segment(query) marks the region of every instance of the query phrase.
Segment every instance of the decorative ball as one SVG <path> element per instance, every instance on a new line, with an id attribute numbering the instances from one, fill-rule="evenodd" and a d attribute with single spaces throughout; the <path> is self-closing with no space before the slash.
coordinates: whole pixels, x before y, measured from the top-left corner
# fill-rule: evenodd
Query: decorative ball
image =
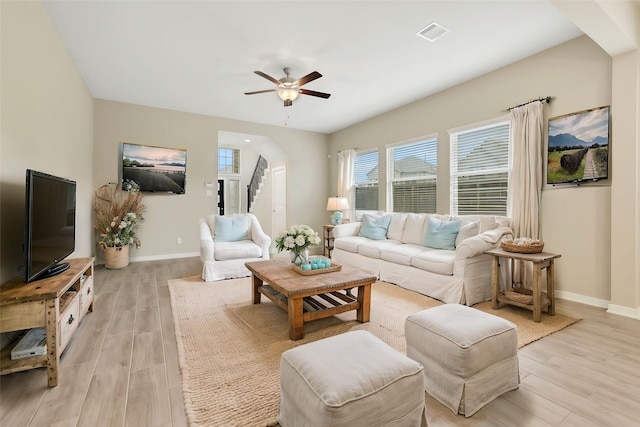
<path id="1" fill-rule="evenodd" d="M 311 264 L 309 263 L 306 263 L 302 264 L 300 268 L 304 271 L 308 271 L 311 270 Z"/>

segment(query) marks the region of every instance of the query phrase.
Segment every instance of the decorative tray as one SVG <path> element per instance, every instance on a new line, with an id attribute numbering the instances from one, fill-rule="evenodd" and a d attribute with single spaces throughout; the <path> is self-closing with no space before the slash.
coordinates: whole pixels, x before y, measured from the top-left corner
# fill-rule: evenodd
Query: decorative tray
<path id="1" fill-rule="evenodd" d="M 331 267 L 321 268 L 323 269 L 309 270 L 303 270 L 299 267 L 293 264 L 293 270 L 302 275 L 308 276 L 338 271 L 342 269 L 342 265 L 332 262 Z"/>
<path id="2" fill-rule="evenodd" d="M 544 246 L 544 242 L 537 240 L 533 240 L 529 243 L 525 244 L 517 244 L 512 240 L 503 240 L 501 243 L 501 248 L 507 252 L 522 253 L 529 253 L 529 254 L 542 252 Z"/>

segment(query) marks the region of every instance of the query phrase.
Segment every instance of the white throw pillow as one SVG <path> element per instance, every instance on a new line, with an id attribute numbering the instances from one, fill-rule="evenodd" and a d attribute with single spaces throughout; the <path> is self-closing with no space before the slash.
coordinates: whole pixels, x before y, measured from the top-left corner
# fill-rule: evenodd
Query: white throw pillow
<path id="1" fill-rule="evenodd" d="M 398 240 L 402 240 L 404 230 L 406 222 L 407 215 L 402 213 L 393 213 L 392 216 L 391 222 L 390 222 L 387 234 L 388 239 Z"/>
<path id="2" fill-rule="evenodd" d="M 463 225 L 460 229 L 456 238 L 455 247 L 458 247 L 462 241 L 470 237 L 475 236 L 479 234 L 480 226 L 480 220 L 479 220 Z"/>
<path id="3" fill-rule="evenodd" d="M 421 245 L 425 230 L 425 222 L 429 215 L 427 214 L 422 214 L 408 213 L 402 238 L 402 242 L 405 243 Z"/>

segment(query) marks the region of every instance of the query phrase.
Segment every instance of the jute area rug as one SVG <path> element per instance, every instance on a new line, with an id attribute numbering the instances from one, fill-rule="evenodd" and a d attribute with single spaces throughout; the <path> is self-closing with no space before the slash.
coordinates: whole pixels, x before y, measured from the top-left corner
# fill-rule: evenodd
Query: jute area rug
<path id="1" fill-rule="evenodd" d="M 279 371 L 280 356 L 285 350 L 320 339 L 353 330 L 367 330 L 402 353 L 406 353 L 404 322 L 407 316 L 424 309 L 442 304 L 438 301 L 384 282 L 376 282 L 372 287 L 370 323 L 360 323 L 355 320 L 355 311 L 329 318 L 305 323 L 303 340 L 289 341 L 287 314 L 263 295 L 261 304 L 251 304 L 251 280 L 247 278 L 205 283 L 198 276 L 169 281 L 187 418 L 191 426 L 275 426 L 280 394 Z M 566 327 L 579 320 L 562 315 L 549 316 L 544 313 L 540 323 L 532 322 L 532 312 L 509 306 L 494 311 L 489 300 L 473 307 L 510 320 L 517 326 L 520 347 Z"/>

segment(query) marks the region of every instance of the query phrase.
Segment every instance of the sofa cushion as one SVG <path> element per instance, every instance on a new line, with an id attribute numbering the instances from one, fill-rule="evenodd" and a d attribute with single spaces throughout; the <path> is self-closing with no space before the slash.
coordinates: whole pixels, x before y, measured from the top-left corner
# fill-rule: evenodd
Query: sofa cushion
<path id="1" fill-rule="evenodd" d="M 335 240 L 334 243 L 334 248 L 336 248 L 350 252 L 358 253 L 358 247 L 364 242 L 371 241 L 365 237 L 355 236 L 346 236 Z"/>
<path id="2" fill-rule="evenodd" d="M 393 213 L 391 219 L 387 233 L 387 238 L 390 239 L 402 241 L 404 229 L 406 224 L 407 214 L 399 213 Z"/>
<path id="3" fill-rule="evenodd" d="M 407 214 L 402 240 L 402 242 L 406 243 L 415 244 L 422 244 L 422 239 L 424 235 L 425 224 L 426 220 L 429 216 L 428 214 L 422 214 L 410 213 Z"/>
<path id="4" fill-rule="evenodd" d="M 384 239 L 386 240 L 368 240 L 360 244 L 358 248 L 358 253 L 366 257 L 380 259 L 381 257 L 381 252 L 385 249 L 396 246 L 402 245 L 402 242 L 394 240 Z"/>
<path id="5" fill-rule="evenodd" d="M 214 259 L 219 261 L 248 258 L 258 258 L 262 256 L 262 251 L 259 245 L 250 240 L 242 240 L 244 241 L 224 242 L 216 241 L 214 249 Z"/>
<path id="6" fill-rule="evenodd" d="M 460 229 L 461 223 L 460 221 L 442 221 L 432 216 L 429 219 L 429 226 L 424 236 L 423 245 L 435 249 L 442 249 L 455 250 L 455 243 L 457 235 Z"/>
<path id="7" fill-rule="evenodd" d="M 367 214 L 364 214 L 362 218 L 362 224 L 358 236 L 365 237 L 374 240 L 380 240 L 387 239 L 387 232 L 391 219 L 391 215 L 385 215 L 380 217 Z"/>
<path id="8" fill-rule="evenodd" d="M 385 247 L 382 251 L 381 256 L 382 259 L 396 264 L 410 266 L 412 257 L 426 250 L 424 246 L 420 245 L 410 244 L 402 244 L 389 247 Z"/>
<path id="9" fill-rule="evenodd" d="M 479 234 L 480 225 L 480 221 L 477 220 L 472 222 L 464 224 L 464 221 L 457 235 L 455 242 L 455 247 L 457 248 L 461 242 L 470 237 L 475 236 Z"/>
<path id="10" fill-rule="evenodd" d="M 429 249 L 417 254 L 412 257 L 411 265 L 417 268 L 439 274 L 448 275 L 453 275 L 453 270 L 455 255 L 455 251 L 447 250 Z"/>
<path id="11" fill-rule="evenodd" d="M 248 232 L 249 234 L 250 220 L 249 216 L 243 215 L 228 217 L 217 215 L 216 214 L 214 222 L 214 241 L 219 242 L 234 242 L 249 239 Z"/>

